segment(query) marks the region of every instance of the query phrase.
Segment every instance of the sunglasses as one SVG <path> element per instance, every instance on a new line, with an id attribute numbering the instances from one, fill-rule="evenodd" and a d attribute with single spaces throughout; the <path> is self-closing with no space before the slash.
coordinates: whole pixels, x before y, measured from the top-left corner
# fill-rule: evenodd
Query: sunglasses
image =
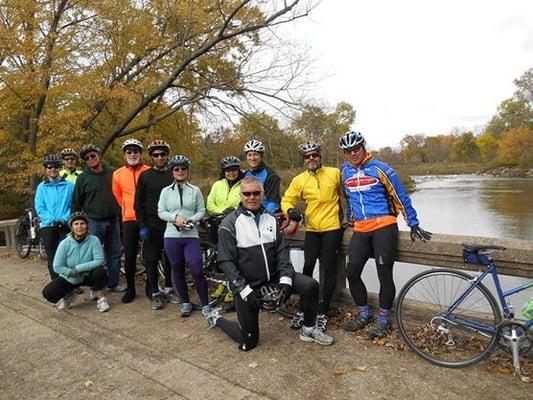
<path id="1" fill-rule="evenodd" d="M 262 192 L 260 191 L 254 191 L 252 192 L 241 192 L 241 194 L 245 197 L 249 197 L 253 196 L 254 197 L 258 197 L 260 196 Z"/>
<path id="2" fill-rule="evenodd" d="M 66 157 L 62 159 L 65 161 L 73 161 L 77 160 L 73 157 Z"/>
<path id="3" fill-rule="evenodd" d="M 48 169 L 58 169 L 61 168 L 57 165 L 46 165 L 45 168 Z"/>
<path id="4" fill-rule="evenodd" d="M 302 157 L 305 159 L 318 158 L 320 157 L 320 154 L 318 153 L 308 153 L 310 154 L 306 154 Z"/>
<path id="5" fill-rule="evenodd" d="M 177 167 L 173 168 L 174 173 L 175 172 L 186 171 L 189 169 L 186 167 Z"/>
<path id="6" fill-rule="evenodd" d="M 91 153 L 84 157 L 84 160 L 87 161 L 90 159 L 93 159 L 99 156 L 98 155 L 97 153 Z"/>
<path id="7" fill-rule="evenodd" d="M 154 158 L 167 157 L 168 154 L 164 152 L 155 153 L 155 152 L 150 155 Z"/>
<path id="8" fill-rule="evenodd" d="M 344 151 L 345 154 L 350 154 L 357 153 L 364 146 L 360 145 L 357 145 L 353 147 L 345 150 Z"/>
<path id="9" fill-rule="evenodd" d="M 140 154 L 140 150 L 136 149 L 129 149 L 124 152 L 128 155 L 133 155 Z"/>
<path id="10" fill-rule="evenodd" d="M 239 167 L 229 167 L 225 169 L 224 168 L 224 172 L 237 172 L 239 171 Z"/>

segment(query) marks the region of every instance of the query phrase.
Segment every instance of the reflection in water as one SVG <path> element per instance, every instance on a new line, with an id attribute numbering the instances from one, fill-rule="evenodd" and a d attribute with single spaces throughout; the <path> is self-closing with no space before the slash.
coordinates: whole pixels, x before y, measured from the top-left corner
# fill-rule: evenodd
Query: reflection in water
<path id="1" fill-rule="evenodd" d="M 478 236 L 510 238 L 533 240 L 533 179 L 521 178 L 499 178 L 470 175 L 453 175 L 451 176 L 433 176 L 415 177 L 418 191 L 412 194 L 411 198 L 419 216 L 422 227 L 437 233 L 473 235 Z M 408 229 L 404 223 L 401 229 Z"/>

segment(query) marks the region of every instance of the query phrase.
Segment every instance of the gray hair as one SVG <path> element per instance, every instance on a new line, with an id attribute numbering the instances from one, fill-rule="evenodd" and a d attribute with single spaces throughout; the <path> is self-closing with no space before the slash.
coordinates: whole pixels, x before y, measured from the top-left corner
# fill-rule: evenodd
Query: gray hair
<path id="1" fill-rule="evenodd" d="M 241 192 L 242 190 L 242 185 L 245 184 L 249 184 L 254 183 L 259 185 L 262 191 L 264 190 L 262 182 L 256 177 L 252 175 L 248 175 L 241 179 Z"/>

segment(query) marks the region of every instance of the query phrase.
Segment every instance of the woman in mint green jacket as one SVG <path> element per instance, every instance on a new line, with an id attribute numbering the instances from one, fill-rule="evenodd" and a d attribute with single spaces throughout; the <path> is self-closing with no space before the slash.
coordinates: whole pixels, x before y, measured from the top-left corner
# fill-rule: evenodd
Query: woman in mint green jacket
<path id="1" fill-rule="evenodd" d="M 60 312 L 68 309 L 74 301 L 77 295 L 74 293 L 74 289 L 88 285 L 91 289 L 91 299 L 97 299 L 97 309 L 101 312 L 108 311 L 110 307 L 105 296 L 105 289 L 108 279 L 107 274 L 103 266 L 104 258 L 102 247 L 100 241 L 96 236 L 88 234 L 88 216 L 82 212 L 74 212 L 69 219 L 69 225 L 71 232 L 58 246 L 53 262 L 53 269 L 58 276 L 46 285 L 42 291 L 43 295 L 49 302 L 56 303 Z"/>

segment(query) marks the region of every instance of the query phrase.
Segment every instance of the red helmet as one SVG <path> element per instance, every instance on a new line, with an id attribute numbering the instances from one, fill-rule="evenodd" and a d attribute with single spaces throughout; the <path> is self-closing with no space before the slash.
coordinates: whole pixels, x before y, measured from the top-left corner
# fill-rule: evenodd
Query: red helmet
<path id="1" fill-rule="evenodd" d="M 169 153 L 171 148 L 169 144 L 164 140 L 159 139 L 155 139 L 157 140 L 153 140 L 147 147 L 148 151 L 149 156 L 150 155 L 156 150 L 164 150 L 168 153 Z"/>

